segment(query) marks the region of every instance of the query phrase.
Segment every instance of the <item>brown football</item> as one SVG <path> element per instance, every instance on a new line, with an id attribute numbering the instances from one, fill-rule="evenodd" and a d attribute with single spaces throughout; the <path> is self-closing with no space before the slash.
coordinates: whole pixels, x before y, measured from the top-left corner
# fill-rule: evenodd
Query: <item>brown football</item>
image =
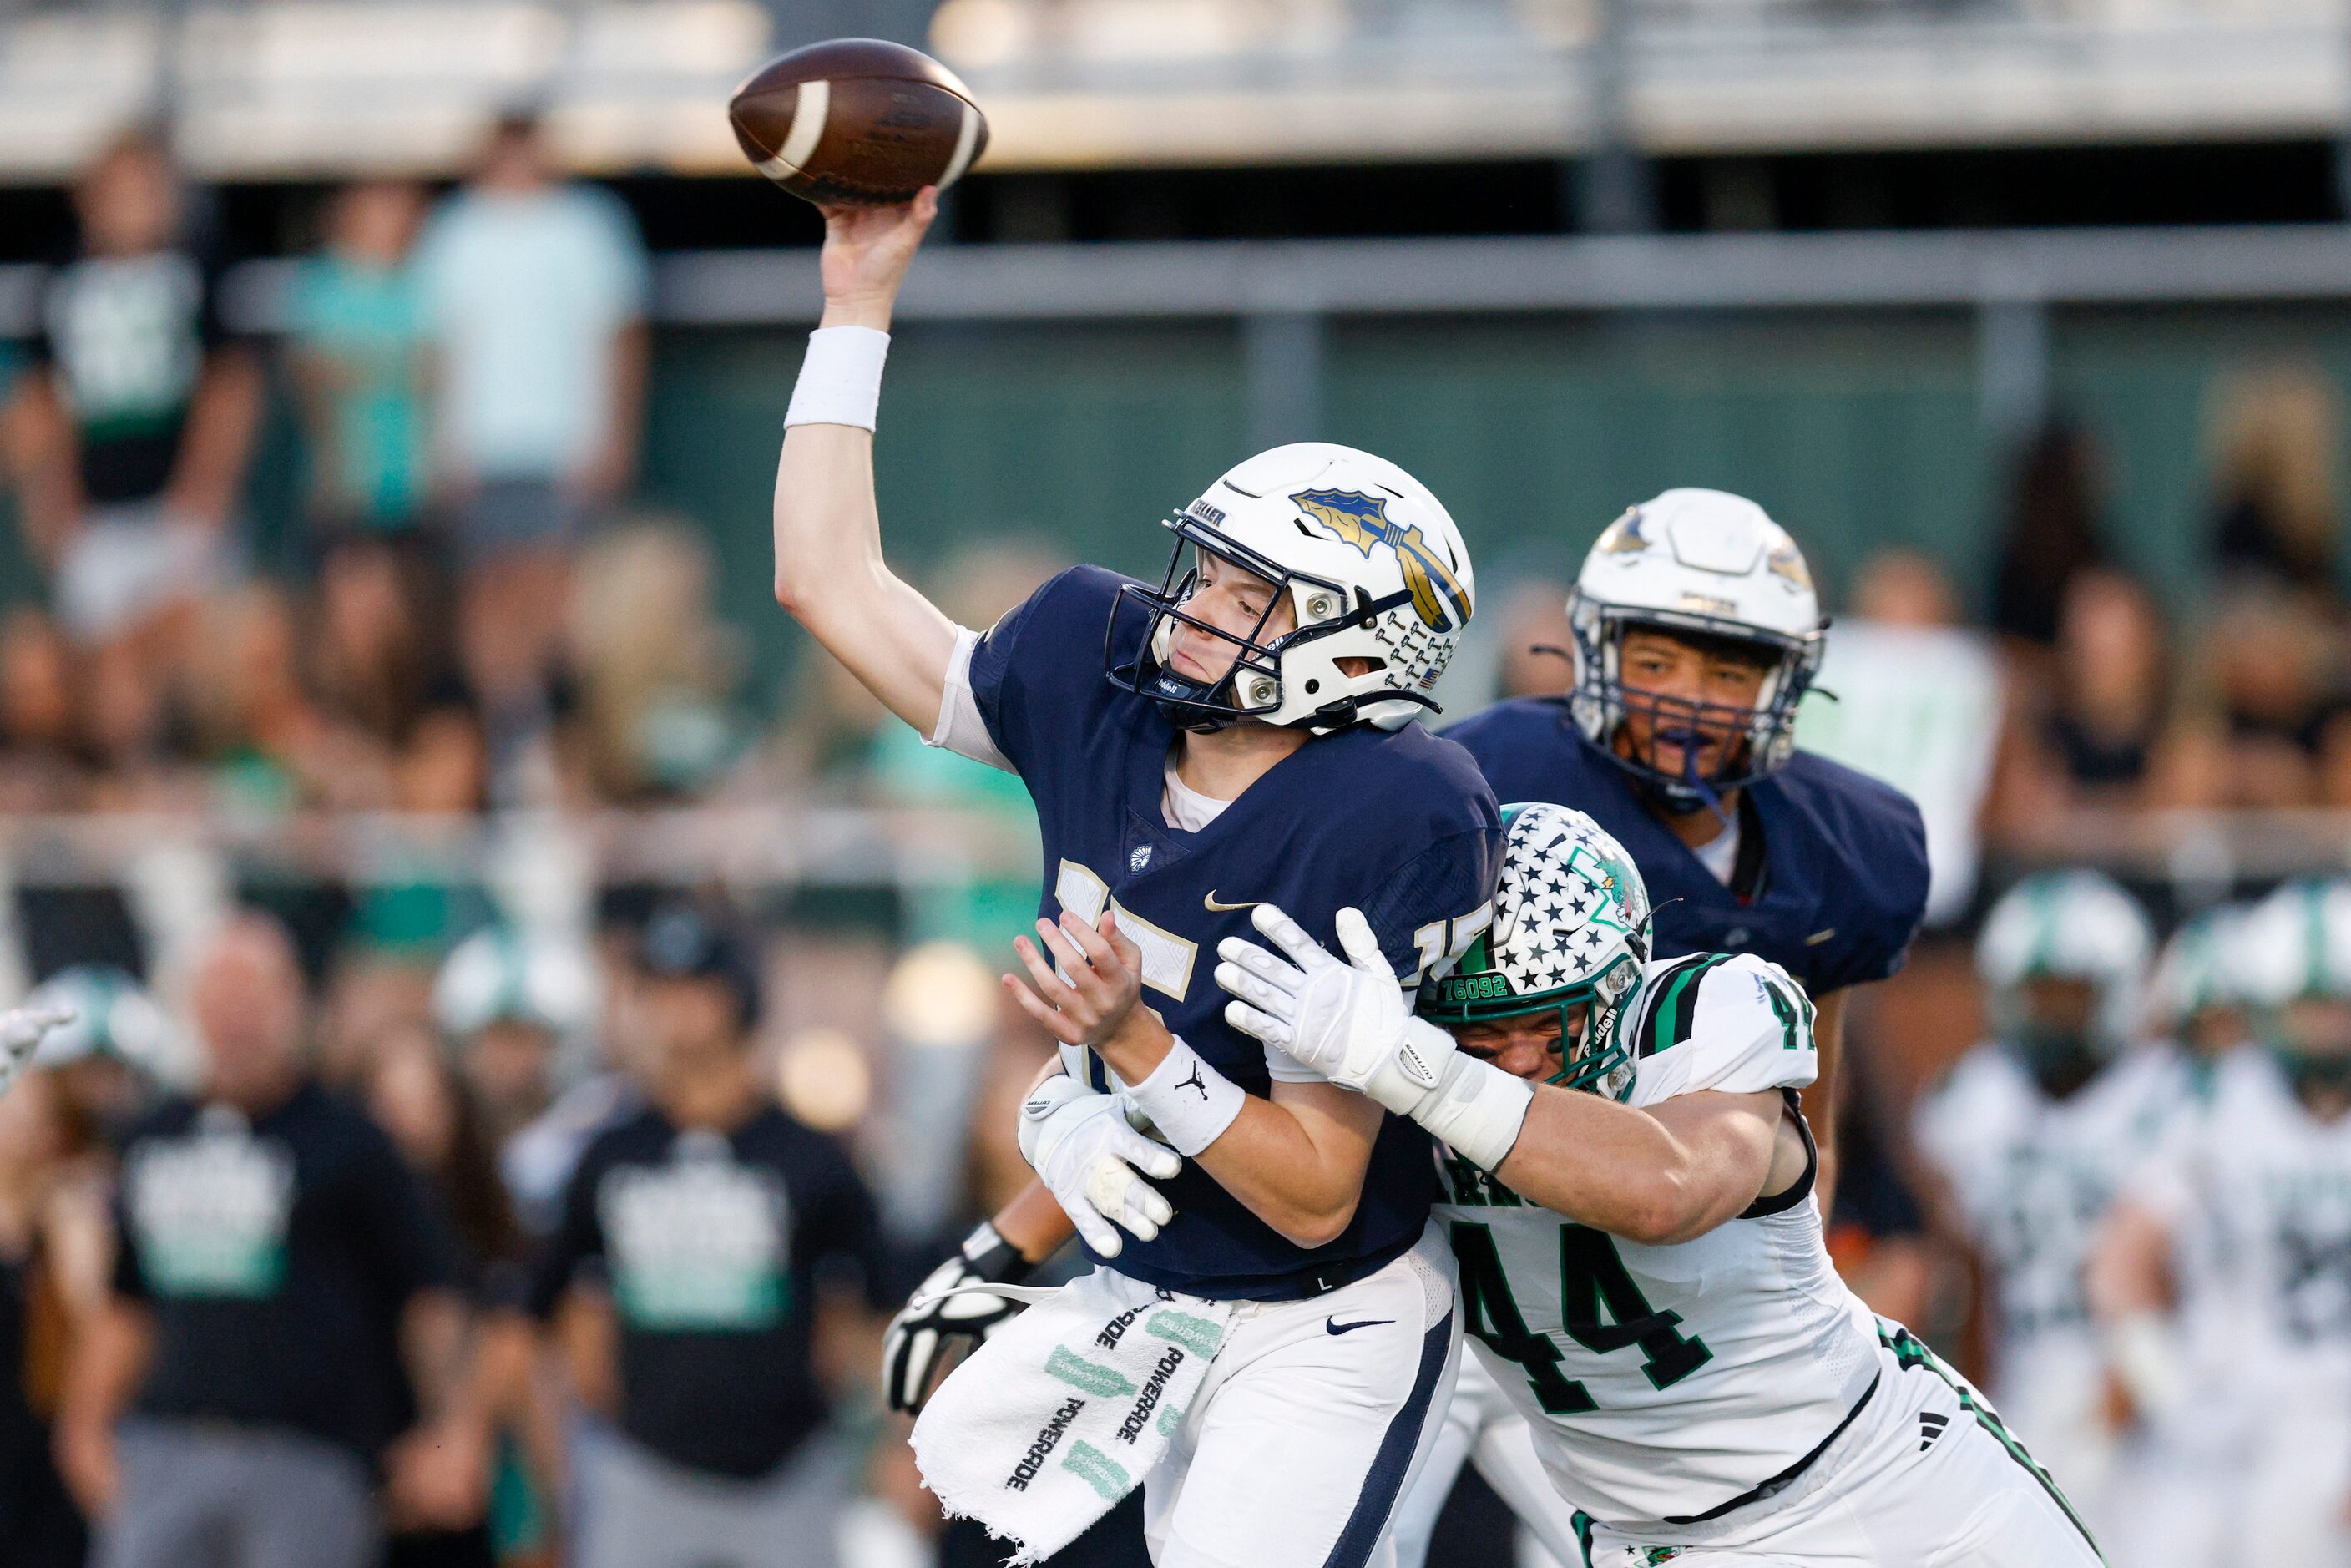
<path id="1" fill-rule="evenodd" d="M 917 50 L 881 39 L 850 38 L 817 43 L 783 55 L 755 72 L 734 94 L 728 110 L 737 139 L 757 169 L 789 192 L 823 205 L 882 206 L 909 202 L 924 185 L 950 186 L 980 156 L 988 139 L 986 120 L 965 85 L 945 67 Z"/>

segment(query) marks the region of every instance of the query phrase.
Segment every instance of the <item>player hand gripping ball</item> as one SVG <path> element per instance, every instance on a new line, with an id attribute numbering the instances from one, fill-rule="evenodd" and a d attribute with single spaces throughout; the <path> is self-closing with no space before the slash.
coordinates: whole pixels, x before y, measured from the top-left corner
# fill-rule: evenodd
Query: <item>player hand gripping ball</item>
<path id="1" fill-rule="evenodd" d="M 1411 1116 L 1437 1087 L 1456 1048 L 1451 1036 L 1412 1015 L 1411 1006 L 1365 917 L 1354 908 L 1342 909 L 1334 921 L 1345 962 L 1328 952 L 1279 907 L 1266 903 L 1253 910 L 1252 922 L 1290 960 L 1238 937 L 1220 942 L 1215 980 L 1236 998 L 1225 1009 L 1228 1023 L 1285 1051 L 1300 1064 L 1403 1115 Z"/>
<path id="2" fill-rule="evenodd" d="M 5 1093 L 30 1062 L 43 1038 L 53 1030 L 71 1021 L 78 1016 L 77 1009 L 69 1007 L 20 1008 L 0 1014 L 0 1093 Z"/>
<path id="3" fill-rule="evenodd" d="M 965 1242 L 957 1254 L 944 1262 L 926 1278 L 888 1326 L 883 1354 L 883 1388 L 891 1409 L 918 1415 L 950 1350 L 973 1348 L 996 1327 L 1022 1310 L 1020 1304 L 1003 1296 L 976 1292 L 948 1296 L 945 1293 L 959 1287 L 990 1284 L 1019 1284 L 1032 1268 L 990 1223 L 983 1222 Z"/>
<path id="4" fill-rule="evenodd" d="M 1178 1172 L 1182 1161 L 1174 1150 L 1137 1131 L 1130 1123 L 1124 1097 L 1095 1092 L 1064 1074 L 1045 1080 L 1021 1108 L 1019 1139 L 1021 1153 L 1050 1188 L 1089 1247 L 1103 1257 L 1116 1256 L 1123 1248 L 1119 1226 L 1145 1241 L 1154 1239 L 1174 1213 L 1171 1205 L 1143 1176 L 1168 1179 Z"/>

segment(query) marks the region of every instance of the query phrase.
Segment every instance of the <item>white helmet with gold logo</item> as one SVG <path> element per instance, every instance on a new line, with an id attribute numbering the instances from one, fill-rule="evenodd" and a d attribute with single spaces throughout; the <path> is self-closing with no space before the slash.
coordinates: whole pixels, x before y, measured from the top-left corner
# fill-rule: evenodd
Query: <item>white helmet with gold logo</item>
<path id="1" fill-rule="evenodd" d="M 1474 604 L 1474 580 L 1467 549 L 1448 513 L 1427 488 L 1395 463 L 1332 443 L 1307 442 L 1273 448 L 1237 465 L 1166 525 L 1178 537 L 1174 557 L 1158 590 L 1131 583 L 1123 591 L 1151 612 L 1140 638 L 1120 646 L 1116 612 L 1106 662 L 1113 682 L 1157 702 L 1172 721 L 1186 728 L 1210 729 L 1245 718 L 1323 733 L 1360 722 L 1392 730 L 1437 706 L 1428 694 L 1453 653 Z M 1277 589 L 1258 628 L 1243 638 L 1187 615 L 1183 606 L 1197 584 L 1197 552 L 1207 552 L 1266 580 Z M 1190 680 L 1166 666 L 1169 642 L 1178 622 L 1238 647 L 1232 670 L 1212 685 Z M 1271 632 L 1274 608 L 1286 598 L 1295 613 L 1295 628 Z"/>
<path id="2" fill-rule="evenodd" d="M 1587 556 L 1569 601 L 1576 667 L 1571 710 L 1585 736 L 1682 809 L 1695 809 L 1721 792 L 1761 779 L 1784 764 L 1793 750 L 1796 707 L 1819 670 L 1826 625 L 1806 561 L 1790 536 L 1751 500 L 1709 488 L 1676 488 L 1629 509 L 1606 528 Z M 1771 664 L 1751 709 L 1628 692 L 1621 678 L 1620 653 L 1625 630 L 1646 627 L 1699 643 L 1726 643 L 1759 646 Z M 1658 768 L 1649 758 L 1625 756 L 1611 747 L 1629 706 L 1653 707 L 1659 731 L 1743 728 L 1746 737 L 1714 775 L 1703 779 Z"/>

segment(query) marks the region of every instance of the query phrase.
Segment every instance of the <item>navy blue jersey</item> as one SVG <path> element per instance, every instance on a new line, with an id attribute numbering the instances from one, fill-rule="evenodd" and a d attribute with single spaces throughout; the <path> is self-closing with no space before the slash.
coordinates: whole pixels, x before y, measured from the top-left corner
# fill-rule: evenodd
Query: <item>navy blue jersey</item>
<path id="1" fill-rule="evenodd" d="M 1362 908 L 1403 980 L 1458 955 L 1483 925 L 1499 872 L 1501 841 L 1498 806 L 1468 755 L 1414 725 L 1391 733 L 1360 726 L 1311 740 L 1272 768 L 1198 833 L 1171 830 L 1161 810 L 1166 764 L 1178 732 L 1149 700 L 1115 688 L 1103 676 L 1101 653 L 1122 578 L 1096 567 L 1065 571 L 998 622 L 977 645 L 970 666 L 971 689 L 995 744 L 1021 775 L 1036 803 L 1043 841 L 1046 917 L 1067 909 L 1091 920 L 1114 905 L 1122 930 L 1144 953 L 1144 1000 L 1202 1057 L 1249 1093 L 1269 1095 L 1264 1046 L 1225 1022 L 1226 996 L 1213 980 L 1217 944 L 1228 935 L 1254 938 L 1249 905 L 1274 902 L 1334 950 L 1336 912 Z M 1421 1234 L 1435 1188 L 1427 1136 L 1412 1124 L 1391 1116 L 1382 1124 L 1353 1221 L 1335 1242 L 1310 1251 L 1284 1239 L 1191 1163 L 1163 1187 L 1176 1215 L 1155 1242 L 1127 1239 L 1114 1267 L 1153 1285 L 1217 1299 L 1283 1299 L 1303 1295 L 1405 1249 Z M 1113 642 L 1134 647 L 1148 617 L 1130 598 Z M 1078 1065 L 1103 1088 L 1103 1067 L 1090 1054 Z"/>
<path id="2" fill-rule="evenodd" d="M 1782 966 L 1816 998 L 1855 984 L 1882 979 L 1899 967 L 1923 915 L 1929 877 L 1923 821 L 1914 802 L 1889 785 L 1816 755 L 1798 751 L 1782 769 L 1743 789 L 1745 821 L 1759 829 L 1764 862 L 1754 897 L 1744 901 L 1725 885 L 1650 811 L 1636 782 L 1577 729 L 1563 697 L 1507 700 L 1459 722 L 1445 733 L 1474 755 L 1500 800 L 1552 802 L 1586 811 L 1622 843 L 1640 871 L 1656 910 L 1654 955 L 1661 959 L 1693 952 L 1752 953 Z"/>

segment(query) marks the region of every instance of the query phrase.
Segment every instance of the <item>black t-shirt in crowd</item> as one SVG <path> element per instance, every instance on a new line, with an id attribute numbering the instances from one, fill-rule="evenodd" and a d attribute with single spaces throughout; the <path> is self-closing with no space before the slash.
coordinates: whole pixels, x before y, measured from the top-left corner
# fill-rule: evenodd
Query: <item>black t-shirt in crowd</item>
<path id="1" fill-rule="evenodd" d="M 772 1472 L 826 1416 L 825 1402 L 810 1364 L 810 1322 L 820 1269 L 836 1261 L 862 1269 L 870 1300 L 882 1285 L 880 1227 L 871 1197 L 839 1143 L 768 1106 L 730 1134 L 679 1130 L 656 1109 L 645 1109 L 600 1134 L 586 1148 L 566 1191 L 562 1218 L 535 1268 L 528 1305 L 538 1317 L 550 1315 L 583 1263 L 602 1260 L 619 1325 L 621 1428 L 633 1439 L 677 1465 L 708 1473 L 747 1479 Z"/>
<path id="2" fill-rule="evenodd" d="M 84 257 L 59 267 L 48 281 L 41 298 L 35 353 L 55 374 L 60 396 L 79 436 L 81 481 L 93 506 L 131 505 L 153 499 L 170 481 L 207 351 L 225 340 L 215 279 L 196 258 L 180 250 L 163 250 L 132 257 Z"/>
<path id="3" fill-rule="evenodd" d="M 0 1559 L 13 1568 L 80 1568 L 88 1554 L 87 1532 L 79 1515 L 68 1499 L 51 1461 L 48 1424 L 33 1407 L 26 1385 L 32 1268 L 24 1260 L 0 1254 Z"/>
<path id="4" fill-rule="evenodd" d="M 250 1123 L 228 1107 L 170 1101 L 135 1128 L 123 1150 L 114 1289 L 151 1309 L 157 1330 L 156 1355 L 135 1407 L 143 1414 L 293 1429 L 334 1442 L 371 1459 L 400 1430 L 406 1406 L 397 1349 L 401 1312 L 420 1290 L 455 1287 L 458 1274 L 451 1241 L 389 1137 L 355 1107 L 307 1082 L 286 1103 Z"/>

